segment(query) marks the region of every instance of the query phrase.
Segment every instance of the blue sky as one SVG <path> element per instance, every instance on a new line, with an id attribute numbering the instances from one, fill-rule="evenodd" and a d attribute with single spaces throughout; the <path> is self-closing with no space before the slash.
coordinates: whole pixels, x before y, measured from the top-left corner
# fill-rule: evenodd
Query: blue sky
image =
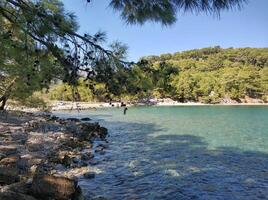
<path id="1" fill-rule="evenodd" d="M 268 47 L 268 0 L 249 0 L 249 2 L 241 11 L 226 11 L 222 13 L 220 19 L 211 16 L 203 15 L 186 14 L 178 13 L 178 20 L 174 25 L 164 28 L 161 24 L 148 22 L 143 25 L 127 25 L 120 17 L 119 13 L 108 7 L 109 0 L 91 0 L 91 4 L 86 4 L 84 0 L 63 0 L 65 6 L 68 11 L 72 11 L 76 14 L 80 27 L 80 32 L 94 33 L 98 30 L 107 31 L 108 42 L 118 40 L 128 45 L 129 48 L 128 55 L 129 60 L 137 61 L 141 56 L 152 55 L 159 55 L 163 53 L 169 53 L 218 45 L 225 48 L 230 47 Z"/>

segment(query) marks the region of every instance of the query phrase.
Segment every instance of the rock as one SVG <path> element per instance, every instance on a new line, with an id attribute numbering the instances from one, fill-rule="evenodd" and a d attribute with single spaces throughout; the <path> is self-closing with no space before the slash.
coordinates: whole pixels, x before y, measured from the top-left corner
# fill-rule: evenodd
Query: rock
<path id="1" fill-rule="evenodd" d="M 79 122 L 80 122 L 80 120 L 76 118 L 67 118 L 68 121 Z"/>
<path id="2" fill-rule="evenodd" d="M 49 120 L 54 121 L 58 120 L 60 118 L 58 117 L 57 117 L 53 115 L 53 116 L 50 117 Z"/>
<path id="3" fill-rule="evenodd" d="M 92 198 L 92 200 L 107 200 L 107 198 L 100 196 Z"/>
<path id="4" fill-rule="evenodd" d="M 19 175 L 18 169 L 16 168 L 4 167 L 0 167 L 0 183 L 3 184 L 11 184 L 19 181 L 20 180 Z"/>
<path id="5" fill-rule="evenodd" d="M 78 134 L 79 139 L 82 140 L 91 140 L 93 138 L 94 134 L 98 128 L 98 125 L 95 123 L 84 123 L 80 125 L 80 130 Z"/>
<path id="6" fill-rule="evenodd" d="M 18 162 L 19 158 L 18 156 L 10 156 L 5 158 L 4 158 L 0 161 L 0 165 L 3 166 L 16 166 Z"/>
<path id="7" fill-rule="evenodd" d="M 100 145 L 96 147 L 95 151 L 96 153 L 101 152 L 104 150 L 104 147 Z"/>
<path id="8" fill-rule="evenodd" d="M 6 157 L 6 155 L 2 153 L 0 153 L 0 160 Z"/>
<path id="9" fill-rule="evenodd" d="M 21 170 L 26 171 L 26 170 L 28 167 L 28 160 L 24 159 L 19 159 L 17 163 L 17 167 Z"/>
<path id="10" fill-rule="evenodd" d="M 97 147 L 97 148 L 101 148 L 106 149 L 108 148 L 108 145 L 106 144 L 99 144 Z"/>
<path id="11" fill-rule="evenodd" d="M 98 165 L 100 163 L 98 161 L 94 160 L 90 160 L 89 163 L 91 165 Z"/>
<path id="12" fill-rule="evenodd" d="M 37 200 L 37 199 L 31 196 L 24 194 L 14 192 L 8 191 L 6 192 L 4 192 L 0 193 L 0 199 L 3 200 Z"/>
<path id="13" fill-rule="evenodd" d="M 89 172 L 88 172 L 84 174 L 84 177 L 88 179 L 96 178 L 95 177 L 95 173 Z"/>
<path id="14" fill-rule="evenodd" d="M 28 194 L 30 187 L 32 182 L 31 182 L 27 180 L 26 181 L 22 181 L 15 183 L 5 186 L 5 189 L 2 191 L 9 191 L 22 194 Z"/>
<path id="15" fill-rule="evenodd" d="M 89 149 L 91 149 L 93 145 L 91 145 L 93 144 L 88 141 L 81 141 L 81 147 Z"/>
<path id="16" fill-rule="evenodd" d="M 38 198 L 42 197 L 45 200 L 55 199 L 56 200 L 65 200 L 72 199 L 76 191 L 77 187 L 77 183 L 73 180 L 68 178 L 62 177 L 58 177 L 51 175 L 43 175 L 39 174 L 34 176 L 32 186 L 30 192 L 32 195 Z"/>
<path id="17" fill-rule="evenodd" d="M 34 152 L 43 151 L 44 149 L 44 144 L 36 143 L 29 143 L 28 142 L 27 147 L 30 152 Z"/>
<path id="18" fill-rule="evenodd" d="M 78 186 L 74 195 L 73 200 L 85 200 L 84 195 L 83 197 L 82 188 L 81 190 L 80 186 Z"/>
<path id="19" fill-rule="evenodd" d="M 81 163 L 82 168 L 83 167 L 89 166 L 88 165 L 88 163 L 84 161 Z"/>
<path id="20" fill-rule="evenodd" d="M 100 127 L 99 130 L 100 138 L 103 139 L 107 136 L 108 132 L 108 130 L 104 127 Z"/>
<path id="21" fill-rule="evenodd" d="M 71 150 L 77 147 L 78 143 L 78 142 L 72 140 L 68 140 L 64 142 L 63 142 L 61 146 L 62 149 L 70 149 Z"/>
<path id="22" fill-rule="evenodd" d="M 31 167 L 31 165 L 37 165 L 41 164 L 42 160 L 41 158 L 32 158 L 28 160 L 28 163 Z"/>
<path id="23" fill-rule="evenodd" d="M 31 174 L 35 174 L 37 167 L 38 166 L 34 165 L 30 167 L 30 172 Z"/>
<path id="24" fill-rule="evenodd" d="M 56 170 L 60 171 L 65 169 L 65 167 L 61 164 L 57 164 L 55 167 Z"/>
<path id="25" fill-rule="evenodd" d="M 30 178 L 26 180 L 26 184 L 32 184 L 33 179 L 31 178 Z"/>
<path id="26" fill-rule="evenodd" d="M 87 117 L 83 118 L 81 118 L 81 121 L 90 121 L 91 119 Z"/>
<path id="27" fill-rule="evenodd" d="M 78 163 L 80 161 L 79 158 L 75 157 L 74 159 L 73 157 L 73 162 L 76 163 Z"/>
<path id="28" fill-rule="evenodd" d="M 94 154 L 93 154 L 89 152 L 81 155 L 81 159 L 85 161 L 88 160 L 92 159 L 93 157 L 94 159 Z"/>
<path id="29" fill-rule="evenodd" d="M 62 163 L 65 167 L 69 167 L 72 163 L 72 159 L 67 155 L 65 155 L 62 161 Z"/>
<path id="30" fill-rule="evenodd" d="M 7 146 L 1 145 L 0 148 L 0 152 L 5 155 L 8 156 L 14 154 L 18 153 L 17 152 L 17 148 L 14 146 Z"/>

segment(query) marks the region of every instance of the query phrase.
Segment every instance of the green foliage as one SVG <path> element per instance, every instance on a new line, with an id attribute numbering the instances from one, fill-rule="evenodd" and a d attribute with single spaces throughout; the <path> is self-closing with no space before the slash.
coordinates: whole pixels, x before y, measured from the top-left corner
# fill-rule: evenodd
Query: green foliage
<path id="1" fill-rule="evenodd" d="M 77 95 L 78 96 L 76 100 L 77 101 L 88 102 L 99 101 L 103 101 L 107 100 L 106 97 L 108 94 L 105 88 L 105 85 L 103 84 L 91 82 L 81 78 L 78 82 L 78 86 L 76 87 L 75 88 L 65 83 L 57 84 L 51 87 L 51 88 L 47 96 L 51 100 L 72 101 L 73 101 L 73 96 Z"/>
<path id="2" fill-rule="evenodd" d="M 267 90 L 268 78 L 267 74 L 268 64 L 268 48 L 259 49 L 251 48 L 235 49 L 231 48 L 227 49 L 221 49 L 219 46 L 211 48 L 207 48 L 196 50 L 187 51 L 170 55 L 151 56 L 145 59 L 158 69 L 160 69 L 157 63 L 165 61 L 164 68 L 168 69 L 172 64 L 173 68 L 177 68 L 179 73 L 163 79 L 170 83 L 170 88 L 163 87 L 165 95 L 170 95 L 181 101 L 197 101 L 215 103 L 224 97 L 229 97 L 233 99 L 238 100 L 247 96 L 254 98 L 259 98 L 266 99 L 268 88 Z M 157 80 L 161 80 L 161 76 L 157 75 Z M 154 86 L 159 87 L 160 85 L 154 83 Z M 165 72 L 161 72 L 162 76 Z"/>
<path id="3" fill-rule="evenodd" d="M 95 85 L 93 89 L 94 93 L 94 98 L 81 98 L 84 100 L 100 99 L 105 101 L 111 99 L 118 100 L 122 99 L 127 100 L 137 100 L 149 97 L 163 98 L 168 97 L 178 100 L 182 102 L 189 101 L 197 101 L 207 103 L 218 103 L 223 98 L 227 97 L 239 101 L 247 96 L 254 98 L 260 98 L 267 102 L 268 90 L 268 48 L 259 49 L 253 48 L 232 49 L 234 48 L 224 49 L 217 47 L 194 50 L 179 53 L 145 57 L 140 60 L 136 65 L 129 69 L 121 68 L 111 73 L 110 80 L 112 80 L 111 85 L 102 84 L 102 93 L 96 93 Z M 87 88 L 82 84 L 78 90 L 87 92 Z M 58 90 L 56 94 L 63 95 L 63 89 Z M 56 95 L 53 99 L 63 99 Z M 69 91 L 69 99 L 72 94 Z M 61 88 L 64 86 L 56 86 Z M 105 98 L 108 94 L 109 98 Z"/>
<path id="4" fill-rule="evenodd" d="M 219 15 L 222 10 L 227 10 L 237 8 L 241 8 L 242 5 L 248 1 L 246 0 L 209 0 L 211 1 L 205 0 L 198 0 L 200 1 L 192 0 L 152 0 L 130 0 L 132 1 L 126 0 L 112 0 L 110 4 L 115 10 L 119 10 L 121 13 L 121 17 L 128 23 L 133 24 L 137 23 L 142 24 L 146 21 L 151 21 L 160 22 L 165 25 L 170 25 L 176 21 L 176 12 L 191 12 L 198 13 L 202 12 L 211 14 L 215 15 Z"/>

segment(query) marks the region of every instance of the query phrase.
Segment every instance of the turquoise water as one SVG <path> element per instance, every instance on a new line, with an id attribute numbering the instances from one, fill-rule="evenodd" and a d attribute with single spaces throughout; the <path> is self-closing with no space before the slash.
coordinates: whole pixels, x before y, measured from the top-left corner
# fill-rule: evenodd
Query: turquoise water
<path id="1" fill-rule="evenodd" d="M 237 199 L 268 199 L 268 107 L 262 106 L 198 106 L 190 107 L 131 107 L 124 116 L 122 108 L 104 109 L 76 112 L 59 112 L 55 114 L 65 117 L 69 116 L 76 117 L 90 117 L 109 129 L 108 146 L 104 154 L 96 154 L 94 167 L 98 173 L 94 179 L 90 180 L 81 179 L 80 183 L 88 197 L 102 196 L 108 199 Z"/>

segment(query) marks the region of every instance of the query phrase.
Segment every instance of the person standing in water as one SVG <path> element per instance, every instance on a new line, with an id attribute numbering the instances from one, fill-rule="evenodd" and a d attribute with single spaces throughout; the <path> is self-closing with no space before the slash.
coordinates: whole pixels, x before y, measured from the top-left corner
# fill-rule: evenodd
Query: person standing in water
<path id="1" fill-rule="evenodd" d="M 126 107 L 124 109 L 124 115 L 126 115 L 126 111 L 129 109 Z"/>

